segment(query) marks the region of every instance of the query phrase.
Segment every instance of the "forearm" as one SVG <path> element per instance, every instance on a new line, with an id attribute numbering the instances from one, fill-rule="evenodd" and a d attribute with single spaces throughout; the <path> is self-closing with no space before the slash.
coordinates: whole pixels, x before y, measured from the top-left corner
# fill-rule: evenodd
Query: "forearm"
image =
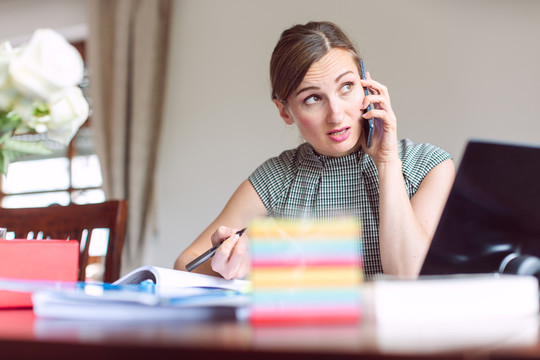
<path id="1" fill-rule="evenodd" d="M 209 240 L 211 235 L 211 233 L 208 228 L 197 238 L 197 240 L 182 252 L 175 261 L 174 268 L 180 270 L 186 270 L 186 265 L 188 264 L 207 250 L 213 245 Z M 211 268 L 211 258 L 192 270 L 192 272 L 205 274 L 209 275 L 220 276 Z M 204 248 L 201 247 L 200 244 L 209 244 Z"/>
<path id="2" fill-rule="evenodd" d="M 255 190 L 249 181 L 245 180 L 236 191 L 218 216 L 188 248 L 182 252 L 176 261 L 174 267 L 178 269 L 185 270 L 186 265 L 214 245 L 221 244 L 213 257 L 197 267 L 194 271 L 210 275 L 222 276 L 226 278 L 242 278 L 248 273 L 249 259 L 247 252 L 247 236 L 234 236 L 237 231 L 245 227 L 255 217 L 267 215 L 266 209 Z"/>
<path id="3" fill-rule="evenodd" d="M 380 193 L 380 217 L 379 236 L 381 259 L 384 273 L 388 274 L 408 276 L 416 276 L 419 272 L 426 252 L 430 243 L 429 236 L 416 217 L 406 190 L 403 178 L 401 162 L 398 160 L 378 165 Z"/>

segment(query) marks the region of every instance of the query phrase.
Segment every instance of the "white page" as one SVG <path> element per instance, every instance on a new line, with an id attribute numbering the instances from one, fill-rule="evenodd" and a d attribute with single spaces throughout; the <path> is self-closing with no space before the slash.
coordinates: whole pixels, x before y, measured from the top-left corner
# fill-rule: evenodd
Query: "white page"
<path id="1" fill-rule="evenodd" d="M 142 304 L 132 302 L 114 301 L 96 301 L 96 299 L 72 299 L 64 297 L 59 293 L 43 292 L 38 292 L 33 295 L 34 311 L 37 317 L 60 319 L 95 320 L 133 321 L 146 320 L 154 321 L 179 319 L 186 320 L 199 320 L 210 319 L 228 310 L 222 307 L 218 308 L 210 306 L 187 306 L 183 307 L 165 306 L 149 306 Z M 229 311 L 232 315 L 235 311 L 235 307 L 230 307 Z"/>
<path id="2" fill-rule="evenodd" d="M 163 296 L 177 294 L 180 288 L 193 287 L 203 287 L 227 289 L 243 292 L 249 287 L 250 282 L 243 280 L 228 280 L 219 277 L 166 268 L 154 266 L 143 266 L 134 270 L 113 283 L 114 285 L 123 284 L 137 284 L 147 280 L 155 281 L 159 294 Z"/>

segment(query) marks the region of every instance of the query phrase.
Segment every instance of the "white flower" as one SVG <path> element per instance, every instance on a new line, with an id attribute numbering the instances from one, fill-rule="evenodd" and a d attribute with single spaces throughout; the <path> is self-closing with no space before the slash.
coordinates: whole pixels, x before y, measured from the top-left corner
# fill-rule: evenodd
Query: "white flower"
<path id="1" fill-rule="evenodd" d="M 14 105 L 17 100 L 18 93 L 13 89 L 8 87 L 4 88 L 0 88 L 0 110 L 8 112 L 12 109 L 13 109 Z"/>
<path id="2" fill-rule="evenodd" d="M 89 106 L 81 90 L 77 85 L 83 77 L 84 64 L 78 51 L 59 34 L 49 29 L 36 31 L 28 45 L 12 48 L 8 42 L 0 44 L 0 126 L 2 130 L 0 141 L 0 172 L 5 174 L 14 154 L 50 154 L 50 149 L 42 142 L 34 142 L 11 138 L 12 134 L 17 135 L 28 133 L 45 133 L 52 140 L 67 145 L 87 118 L 89 114 Z"/>
<path id="3" fill-rule="evenodd" d="M 13 106 L 12 111 L 20 116 L 25 126 L 34 131 L 34 128 L 36 132 L 45 132 L 43 131 L 38 131 L 33 123 L 34 108 L 38 105 L 30 99 L 26 98 L 16 98 Z M 42 130 L 42 128 L 39 129 Z"/>
<path id="4" fill-rule="evenodd" d="M 37 29 L 29 43 L 23 47 L 20 54 L 11 59 L 9 71 L 13 85 L 24 95 L 48 101 L 53 94 L 65 88 L 73 86 L 80 82 L 83 76 L 84 65 L 81 56 L 75 48 L 71 45 L 58 33 L 50 29 Z"/>
<path id="5" fill-rule="evenodd" d="M 16 91 L 9 86 L 9 66 L 11 59 L 19 53 L 20 53 L 20 48 L 13 48 L 9 42 L 3 42 L 0 46 L 0 110 L 8 111 L 12 108 L 14 100 L 17 94 Z"/>
<path id="6" fill-rule="evenodd" d="M 59 96 L 54 98 L 48 104 L 50 119 L 48 125 L 48 136 L 50 139 L 67 145 L 87 118 L 89 113 L 89 106 L 80 88 L 74 86 L 64 92 Z"/>
<path id="7" fill-rule="evenodd" d="M 8 72 L 9 64 L 13 51 L 10 42 L 3 42 L 0 46 L 0 89 L 3 88 L 7 81 L 8 77 Z"/>

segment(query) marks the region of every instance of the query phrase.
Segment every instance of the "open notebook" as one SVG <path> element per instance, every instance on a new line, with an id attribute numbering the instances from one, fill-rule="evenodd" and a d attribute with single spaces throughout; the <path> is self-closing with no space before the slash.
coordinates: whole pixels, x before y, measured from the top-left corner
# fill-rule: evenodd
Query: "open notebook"
<path id="1" fill-rule="evenodd" d="M 237 308 L 247 305 L 249 299 L 247 295 L 251 283 L 243 280 L 227 280 L 218 277 L 153 266 L 141 266 L 113 283 L 34 281 L 0 279 L 0 289 L 15 291 L 31 292 L 35 314 L 40 317 L 71 319 L 98 320 L 143 320 L 202 319 L 234 315 Z"/>

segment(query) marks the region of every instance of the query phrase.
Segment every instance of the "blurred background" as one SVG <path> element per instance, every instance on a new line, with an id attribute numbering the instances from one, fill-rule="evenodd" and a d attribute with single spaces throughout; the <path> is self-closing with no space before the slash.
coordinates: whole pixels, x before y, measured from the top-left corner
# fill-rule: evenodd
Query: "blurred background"
<path id="1" fill-rule="evenodd" d="M 299 144 L 301 140 L 295 128 L 284 124 L 271 100 L 268 70 L 271 52 L 282 31 L 293 24 L 316 20 L 329 20 L 338 24 L 354 39 L 372 77 L 388 87 L 398 122 L 399 137 L 436 144 L 453 154 L 457 167 L 467 142 L 472 138 L 514 143 L 540 145 L 540 115 L 538 109 L 540 98 L 540 2 L 532 0 L 332 0 L 275 0 L 266 2 L 250 0 L 172 0 L 162 123 L 157 146 L 155 174 L 149 198 L 148 226 L 144 230 L 144 241 L 139 243 L 140 263 L 170 267 L 179 253 L 215 218 L 239 184 L 263 161 Z M 88 5 L 94 0 L 0 0 L 0 41 L 25 42 L 37 27 L 54 28 L 83 48 L 91 35 L 88 20 Z M 98 202 L 106 197 L 101 188 L 100 162 L 93 149 L 94 139 L 91 120 L 79 137 L 77 154 L 83 157 L 81 167 L 87 167 L 58 185 L 48 185 L 47 193 L 68 194 L 67 201 Z M 39 200 L 39 186 L 29 196 L 12 197 L 26 190 L 15 187 L 27 178 L 30 187 L 38 184 L 35 169 L 16 177 L 10 168 L 9 178 L 2 181 L 2 206 L 45 206 L 60 199 Z M 68 165 L 59 165 L 60 170 L 48 171 L 58 176 Z M 87 79 L 92 87 L 92 72 Z M 58 165 L 45 165 L 49 170 Z"/>

